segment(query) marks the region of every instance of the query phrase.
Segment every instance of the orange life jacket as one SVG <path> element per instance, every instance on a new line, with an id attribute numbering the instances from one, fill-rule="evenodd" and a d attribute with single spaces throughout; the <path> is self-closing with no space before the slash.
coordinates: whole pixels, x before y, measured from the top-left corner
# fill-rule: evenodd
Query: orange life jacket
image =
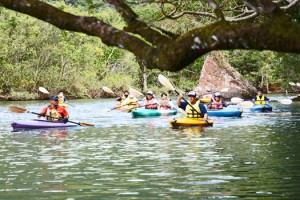
<path id="1" fill-rule="evenodd" d="M 145 109 L 157 109 L 157 105 L 152 105 L 154 104 L 154 100 L 156 99 L 153 98 L 149 100 L 147 98 L 145 101 L 145 106 L 146 104 Z"/>
<path id="2" fill-rule="evenodd" d="M 222 99 L 221 97 L 219 101 L 215 101 L 217 100 L 214 98 L 212 98 L 213 102 L 209 107 L 211 109 L 222 109 L 223 108 Z M 214 103 L 219 103 L 219 105 L 217 104 Z"/>

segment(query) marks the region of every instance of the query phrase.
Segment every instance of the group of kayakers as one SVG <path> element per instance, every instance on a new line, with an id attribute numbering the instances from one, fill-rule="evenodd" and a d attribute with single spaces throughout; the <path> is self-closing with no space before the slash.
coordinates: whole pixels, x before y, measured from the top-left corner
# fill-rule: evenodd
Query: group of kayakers
<path id="1" fill-rule="evenodd" d="M 206 94 L 204 94 L 202 98 L 211 98 L 210 102 L 207 104 L 207 108 L 201 103 L 195 91 L 190 91 L 188 94 L 188 101 L 185 100 L 182 95 L 178 95 L 177 102 L 178 107 L 184 110 L 188 118 L 203 118 L 204 121 L 208 119 L 207 109 L 222 109 L 228 105 L 224 100 L 221 93 L 217 91 L 213 95 L 210 89 L 208 89 Z M 175 109 L 175 107 L 171 100 L 168 97 L 167 93 L 162 93 L 159 100 L 156 99 L 153 91 L 148 91 L 145 98 L 140 100 L 133 95 L 128 92 L 130 91 L 124 91 L 123 96 L 116 99 L 120 103 L 114 107 L 119 108 L 127 106 L 130 110 L 142 107 L 146 109 L 153 109 L 166 110 Z M 69 115 L 66 109 L 63 105 L 67 105 L 68 101 L 61 90 L 58 95 L 50 96 L 50 103 L 47 107 L 43 108 L 39 116 L 46 116 L 46 119 L 52 121 L 61 121 L 67 124 Z M 268 104 L 269 100 L 263 93 L 262 89 L 257 89 L 257 95 L 251 100 L 256 104 Z M 139 101 L 144 101 L 144 106 L 140 105 Z"/>
<path id="2" fill-rule="evenodd" d="M 128 109 L 134 109 L 142 106 L 141 105 L 139 102 L 144 100 L 144 105 L 145 109 L 158 109 L 165 110 L 172 109 L 175 107 L 171 100 L 169 98 L 168 100 L 168 95 L 166 93 L 162 93 L 161 95 L 161 99 L 157 100 L 154 95 L 153 91 L 148 91 L 145 98 L 140 100 L 135 97 L 127 91 L 124 91 L 124 93 L 122 97 L 118 97 L 116 100 L 120 102 L 119 104 L 115 106 L 115 108 L 119 108 L 127 106 L 130 108 Z"/>

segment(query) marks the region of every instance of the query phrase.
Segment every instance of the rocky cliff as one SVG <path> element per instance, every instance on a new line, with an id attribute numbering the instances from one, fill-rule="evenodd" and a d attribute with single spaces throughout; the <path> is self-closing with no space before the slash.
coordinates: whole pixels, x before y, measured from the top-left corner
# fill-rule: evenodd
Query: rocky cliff
<path id="1" fill-rule="evenodd" d="M 221 94 L 226 98 L 236 97 L 245 98 L 252 98 L 256 93 L 256 88 L 245 78 L 237 71 L 232 67 L 230 65 L 226 59 L 223 53 L 219 51 L 214 51 L 209 53 L 204 63 L 201 73 L 198 86 L 195 90 L 200 94 L 205 93 L 208 88 L 214 91 L 220 91 L 225 88 L 229 88 L 228 92 Z"/>

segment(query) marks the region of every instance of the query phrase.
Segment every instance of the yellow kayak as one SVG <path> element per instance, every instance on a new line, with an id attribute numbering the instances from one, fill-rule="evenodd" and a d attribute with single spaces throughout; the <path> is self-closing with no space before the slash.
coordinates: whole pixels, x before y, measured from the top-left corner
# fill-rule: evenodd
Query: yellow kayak
<path id="1" fill-rule="evenodd" d="M 204 103 L 210 103 L 211 99 L 209 98 L 203 98 L 199 100 L 201 101 L 199 102 Z"/>
<path id="2" fill-rule="evenodd" d="M 61 106 L 65 108 L 68 108 L 70 106 L 66 103 L 62 103 L 58 105 Z"/>
<path id="3" fill-rule="evenodd" d="M 211 120 L 207 120 L 207 122 L 205 121 L 201 118 L 178 118 L 176 119 L 172 119 L 174 120 L 170 121 L 170 125 L 174 128 L 185 127 L 198 126 L 205 127 L 209 126 L 213 126 L 213 121 Z"/>

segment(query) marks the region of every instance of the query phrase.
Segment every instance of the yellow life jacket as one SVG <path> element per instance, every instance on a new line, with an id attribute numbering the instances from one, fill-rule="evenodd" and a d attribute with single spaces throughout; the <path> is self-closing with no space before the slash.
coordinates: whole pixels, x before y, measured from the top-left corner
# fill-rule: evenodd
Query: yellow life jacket
<path id="1" fill-rule="evenodd" d="M 186 111 L 188 119 L 189 118 L 202 118 L 201 113 L 201 111 L 199 107 L 200 101 L 198 101 L 194 104 L 192 104 L 189 102 L 189 103 L 186 107 L 185 111 Z M 193 106 L 193 108 L 190 106 L 191 105 Z"/>
<path id="2" fill-rule="evenodd" d="M 261 97 L 261 99 L 257 94 L 255 104 L 259 105 L 260 104 L 266 104 L 265 97 L 263 94 Z"/>
<path id="3" fill-rule="evenodd" d="M 129 97 L 125 97 L 124 94 L 121 98 L 120 104 L 121 103 L 125 101 L 123 100 L 125 100 Z"/>
<path id="4" fill-rule="evenodd" d="M 136 108 L 137 104 L 137 99 L 135 98 L 130 99 L 132 98 L 128 98 L 127 102 L 127 106 L 128 105 L 130 109 L 132 109 Z"/>
<path id="5" fill-rule="evenodd" d="M 64 96 L 62 97 L 58 96 L 58 102 L 59 104 L 63 104 L 65 101 L 64 100 Z"/>
<path id="6" fill-rule="evenodd" d="M 49 107 L 47 109 L 46 115 L 51 117 L 46 117 L 47 120 L 52 121 L 58 121 L 58 119 L 56 118 L 62 117 L 60 115 L 55 108 L 51 108 L 53 109 L 51 111 Z M 55 118 L 50 118 L 53 117 Z"/>

